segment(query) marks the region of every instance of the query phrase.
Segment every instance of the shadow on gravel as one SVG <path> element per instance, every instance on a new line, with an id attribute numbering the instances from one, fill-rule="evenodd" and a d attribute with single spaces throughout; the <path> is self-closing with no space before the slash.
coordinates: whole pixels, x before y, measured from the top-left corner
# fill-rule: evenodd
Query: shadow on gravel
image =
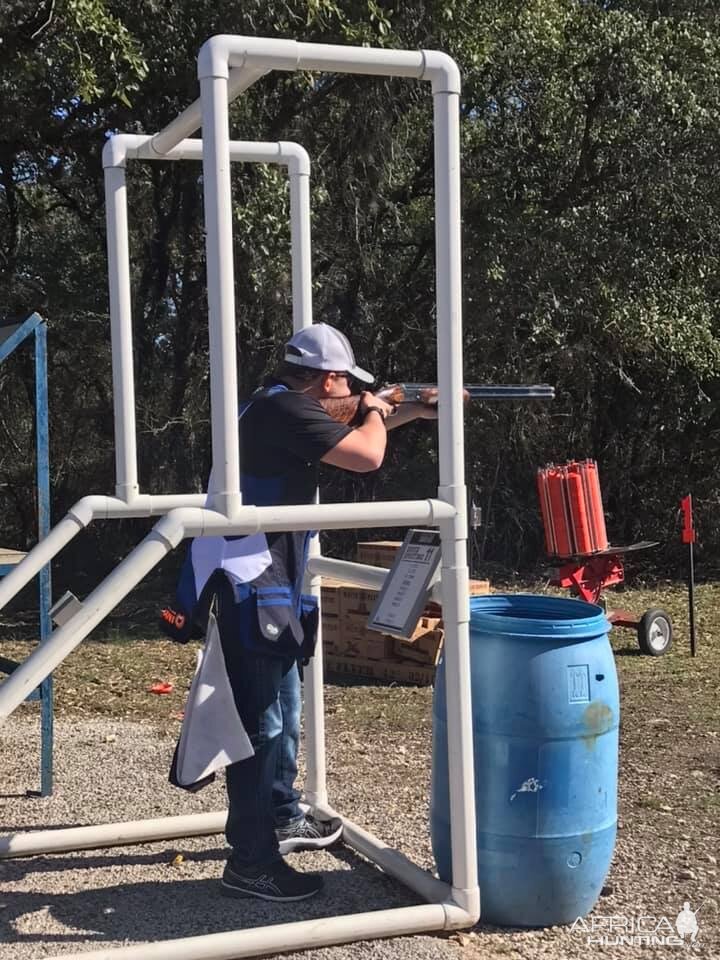
<path id="1" fill-rule="evenodd" d="M 17 881 L 39 871 L 45 874 L 56 872 L 80 871 L 128 866 L 151 865 L 169 865 L 176 853 L 181 853 L 185 863 L 213 861 L 224 863 L 228 854 L 228 850 L 211 850 L 184 852 L 181 842 L 169 855 L 168 851 L 145 854 L 127 854 L 121 853 L 79 857 L 61 854 L 44 857 L 39 856 L 0 861 L 0 872 L 5 882 Z"/>
<path id="2" fill-rule="evenodd" d="M 0 892 L 0 943 L 29 944 L 36 942 L 66 944 L 140 943 L 242 929 L 415 904 L 420 901 L 414 894 L 361 858 L 341 849 L 337 859 L 353 864 L 351 869 L 320 869 L 325 881 L 325 891 L 317 897 L 294 904 L 280 904 L 256 900 L 233 900 L 221 896 L 219 878 L 195 880 L 176 877 L 163 881 L 136 882 L 83 890 L 71 893 L 12 891 Z M 54 863 L 52 858 L 34 858 L 25 862 L 26 872 L 11 877 L 9 872 L 23 869 L 21 861 L 0 865 L 4 882 L 26 878 L 33 873 L 38 873 L 38 887 L 44 883 L 43 876 Z M 132 862 L 119 856 L 74 862 L 72 857 L 60 858 L 66 869 L 109 867 L 115 872 L 125 864 L 146 864 L 145 859 L 132 857 Z M 220 859 L 220 853 L 210 851 L 202 855 L 192 854 L 183 866 L 189 872 L 195 859 Z M 43 913 L 42 933 L 22 931 L 25 925 L 38 929 L 31 915 Z M 163 857 L 149 857 L 148 864 L 156 865 Z"/>

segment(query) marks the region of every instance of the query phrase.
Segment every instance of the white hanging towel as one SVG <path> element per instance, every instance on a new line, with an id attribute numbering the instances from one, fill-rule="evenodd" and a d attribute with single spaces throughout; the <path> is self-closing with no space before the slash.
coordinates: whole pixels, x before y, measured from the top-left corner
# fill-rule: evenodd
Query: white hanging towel
<path id="1" fill-rule="evenodd" d="M 265 534 L 260 533 L 230 540 L 223 537 L 202 537 L 193 540 L 190 549 L 195 585 L 195 594 L 199 597 L 207 581 L 215 570 L 224 569 L 240 582 L 248 582 L 256 578 L 273 563 Z"/>
<path id="2" fill-rule="evenodd" d="M 209 777 L 222 768 L 252 756 L 254 751 L 237 710 L 226 670 L 216 617 L 210 612 L 207 627 L 205 647 L 198 652 L 197 666 L 186 703 L 183 724 L 174 762 L 174 770 L 178 786 L 189 788 L 194 784 Z"/>

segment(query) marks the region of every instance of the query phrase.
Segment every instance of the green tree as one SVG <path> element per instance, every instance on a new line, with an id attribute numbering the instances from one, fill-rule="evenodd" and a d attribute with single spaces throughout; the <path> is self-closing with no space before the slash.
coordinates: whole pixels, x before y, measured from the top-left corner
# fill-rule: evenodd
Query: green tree
<path id="1" fill-rule="evenodd" d="M 472 381 L 556 383 L 556 404 L 473 406 L 467 420 L 468 484 L 486 514 L 480 541 L 484 558 L 516 566 L 535 561 L 542 551 L 533 471 L 546 460 L 593 456 L 599 460 L 611 534 L 619 542 L 669 533 L 678 496 L 691 488 L 704 508 L 705 545 L 720 543 L 714 520 L 719 352 L 717 315 L 718 185 L 714 144 L 720 86 L 719 17 L 712 4 L 559 0 L 415 0 L 391 6 L 367 0 L 239 4 L 201 0 L 172 4 L 58 0 L 30 16 L 21 3 L 6 4 L 0 23 L 4 54 L 0 71 L 0 292 L 6 314 L 38 309 L 50 319 L 53 457 L 57 513 L 88 491 L 110 491 L 113 485 L 111 396 L 101 150 L 109 133 L 158 131 L 198 95 L 195 57 L 202 42 L 216 32 L 289 37 L 310 41 L 446 49 L 462 70 L 463 212 L 466 377 Z M 413 81 L 274 73 L 257 83 L 231 110 L 235 137 L 299 140 L 311 153 L 316 318 L 334 321 L 351 333 L 360 354 L 382 379 L 435 379 L 432 102 L 426 87 Z M 144 490 L 201 489 L 209 467 L 205 270 L 200 167 L 190 163 L 129 165 L 140 470 Z M 270 167 L 242 166 L 233 171 L 237 317 L 242 389 L 248 391 L 272 366 L 290 320 L 288 200 L 284 175 Z M 327 497 L 428 496 L 435 484 L 434 430 L 426 424 L 408 429 L 381 477 L 362 481 L 333 472 Z M 24 489 L 32 482 L 30 458 L 4 458 L 0 505 L 8 545 L 33 541 Z M 0 375 L 0 421 L 7 436 L 30 438 L 30 422 L 19 399 L 30 391 L 30 367 L 14 359 Z M 97 533 L 94 549 L 110 563 L 125 547 L 124 538 Z"/>

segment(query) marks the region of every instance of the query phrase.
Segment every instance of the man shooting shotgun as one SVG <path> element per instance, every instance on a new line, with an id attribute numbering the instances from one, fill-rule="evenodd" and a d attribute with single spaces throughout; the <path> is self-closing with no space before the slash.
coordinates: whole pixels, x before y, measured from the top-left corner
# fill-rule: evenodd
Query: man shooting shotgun
<path id="1" fill-rule="evenodd" d="M 437 385 L 420 383 L 400 383 L 384 387 L 374 392 L 374 397 L 390 404 L 393 410 L 387 417 L 386 425 L 387 429 L 406 421 L 405 416 L 398 416 L 398 407 L 403 404 L 418 404 L 431 407 L 438 406 L 439 392 Z M 476 399 L 485 400 L 510 399 L 555 399 L 555 388 L 541 383 L 540 385 L 466 385 L 463 389 L 463 398 L 465 402 Z M 363 393 L 343 398 L 330 397 L 321 399 L 320 404 L 335 421 L 353 426 L 361 420 L 361 412 L 364 407 Z M 392 422 L 397 417 L 397 423 Z"/>
<path id="2" fill-rule="evenodd" d="M 340 819 L 321 819 L 303 811 L 295 783 L 301 712 L 300 665 L 313 656 L 318 617 L 316 599 L 301 592 L 311 531 L 276 531 L 245 536 L 196 538 L 191 545 L 178 587 L 175 610 L 163 611 L 163 630 L 183 643 L 195 628 L 220 642 L 217 675 L 211 674 L 213 688 L 230 691 L 219 705 L 220 719 L 210 723 L 207 702 L 198 700 L 198 720 L 193 701 L 185 709 L 183 750 L 177 754 L 171 781 L 186 789 L 196 789 L 225 765 L 229 806 L 225 833 L 232 851 L 222 877 L 222 893 L 234 897 L 254 897 L 277 902 L 302 900 L 319 892 L 324 882 L 319 874 L 298 872 L 282 858 L 289 852 L 322 849 L 337 841 L 343 831 Z M 239 418 L 242 502 L 262 506 L 313 503 L 321 463 L 358 473 L 378 470 L 385 456 L 388 430 L 417 419 L 437 419 L 438 389 L 430 384 L 398 384 L 387 391 L 352 393 L 352 384 L 371 385 L 375 377 L 357 365 L 349 340 L 338 330 L 324 323 L 298 331 L 285 346 L 283 363 L 243 407 Z M 550 387 L 466 387 L 466 397 L 553 395 Z M 209 638 L 203 663 L 213 665 Z"/>

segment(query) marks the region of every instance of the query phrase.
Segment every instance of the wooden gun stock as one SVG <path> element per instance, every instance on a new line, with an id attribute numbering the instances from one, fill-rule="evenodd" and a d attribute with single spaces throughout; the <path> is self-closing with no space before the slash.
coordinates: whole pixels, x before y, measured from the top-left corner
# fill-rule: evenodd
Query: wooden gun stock
<path id="1" fill-rule="evenodd" d="M 488 400 L 507 399 L 555 399 L 555 388 L 545 384 L 537 385 L 464 385 L 463 390 L 463 398 L 466 403 L 474 399 Z M 434 405 L 438 404 L 438 385 L 414 383 L 401 383 L 383 387 L 372 393 L 390 404 L 397 404 L 413 402 Z M 357 425 L 361 422 L 359 417 L 360 395 L 355 395 L 345 398 L 327 398 L 319 401 L 331 417 L 339 422 L 352 426 Z"/>

